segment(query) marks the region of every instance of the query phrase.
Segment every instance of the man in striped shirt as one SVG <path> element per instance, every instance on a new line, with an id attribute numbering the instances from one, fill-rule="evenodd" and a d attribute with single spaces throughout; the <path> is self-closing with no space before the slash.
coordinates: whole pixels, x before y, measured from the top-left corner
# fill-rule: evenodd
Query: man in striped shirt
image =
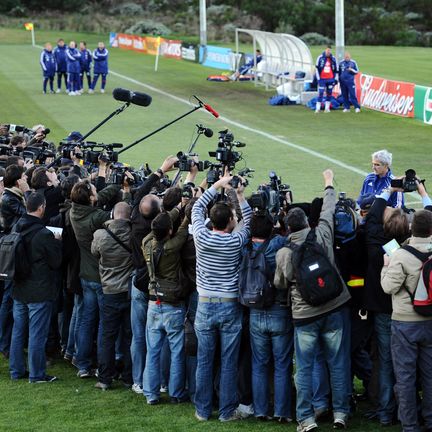
<path id="1" fill-rule="evenodd" d="M 216 347 L 219 341 L 221 354 L 220 365 L 219 421 L 238 420 L 241 416 L 236 409 L 238 405 L 237 394 L 237 366 L 240 343 L 242 316 L 241 306 L 238 302 L 238 275 L 241 250 L 248 240 L 250 235 L 249 224 L 253 212 L 243 196 L 244 187 L 240 185 L 236 190 L 243 218 L 243 225 L 239 230 L 233 231 L 236 226 L 236 217 L 233 207 L 227 203 L 217 202 L 210 211 L 210 219 L 214 228 L 210 231 L 205 224 L 207 207 L 216 196 L 218 188 L 229 188 L 230 176 L 226 175 L 206 191 L 195 204 L 192 211 L 192 230 L 195 242 L 197 263 L 196 274 L 196 281 L 199 298 L 195 326 L 198 342 L 195 404 L 196 408 L 195 418 L 203 422 L 211 417 L 213 390 L 213 366 Z"/>

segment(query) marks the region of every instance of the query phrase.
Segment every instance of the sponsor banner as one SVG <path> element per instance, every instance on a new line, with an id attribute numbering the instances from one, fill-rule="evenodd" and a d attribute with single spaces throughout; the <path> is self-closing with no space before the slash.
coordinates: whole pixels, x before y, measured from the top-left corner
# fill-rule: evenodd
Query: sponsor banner
<path id="1" fill-rule="evenodd" d="M 145 53 L 147 52 L 146 41 L 146 39 L 142 37 L 138 36 L 133 36 L 133 44 L 132 49 L 135 51 Z"/>
<path id="2" fill-rule="evenodd" d="M 205 66 L 219 69 L 232 70 L 234 56 L 232 54 L 232 50 L 227 48 L 212 46 L 208 45 L 206 48 L 200 47 L 200 62 Z"/>
<path id="3" fill-rule="evenodd" d="M 432 125 L 432 88 L 428 87 L 421 86 L 415 85 L 415 97 L 414 101 L 415 111 L 415 117 L 427 124 Z"/>
<path id="4" fill-rule="evenodd" d="M 361 105 L 367 108 L 379 111 L 384 113 L 406 117 L 414 117 L 414 92 L 415 84 L 405 82 L 388 80 L 383 78 L 373 76 L 360 73 L 356 75 L 357 92 L 357 96 Z"/>
<path id="5" fill-rule="evenodd" d="M 133 35 L 123 34 L 119 34 L 117 35 L 118 41 L 118 46 L 119 48 L 132 50 L 133 48 L 134 41 L 134 37 Z"/>
<path id="6" fill-rule="evenodd" d="M 198 62 L 198 53 L 197 46 L 187 43 L 183 43 L 181 49 L 181 55 L 183 60 L 191 61 L 194 62 Z"/>
<path id="7" fill-rule="evenodd" d="M 117 33 L 115 33 L 111 32 L 109 36 L 109 43 L 111 47 L 118 47 L 118 42 Z"/>
<path id="8" fill-rule="evenodd" d="M 176 40 L 170 40 L 162 39 L 161 42 L 161 55 L 162 55 L 169 58 L 182 59 L 182 41 Z"/>

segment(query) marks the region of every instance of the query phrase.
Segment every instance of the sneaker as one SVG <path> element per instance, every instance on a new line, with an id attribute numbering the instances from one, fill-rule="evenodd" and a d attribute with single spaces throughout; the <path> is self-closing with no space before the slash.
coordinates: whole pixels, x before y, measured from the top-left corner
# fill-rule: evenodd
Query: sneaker
<path id="1" fill-rule="evenodd" d="M 280 423 L 286 424 L 291 423 L 292 423 L 292 419 L 288 417 L 281 417 L 276 416 L 276 417 L 272 418 L 276 421 Z"/>
<path id="2" fill-rule="evenodd" d="M 42 94 L 47 94 L 46 91 L 42 91 Z"/>
<path id="3" fill-rule="evenodd" d="M 143 394 L 143 390 L 141 386 L 138 384 L 133 384 L 131 388 L 133 392 L 135 392 L 137 394 Z"/>
<path id="4" fill-rule="evenodd" d="M 67 361 L 72 362 L 73 358 L 73 355 L 70 354 L 65 352 L 63 356 L 63 359 Z"/>
<path id="5" fill-rule="evenodd" d="M 77 377 L 83 379 L 85 379 L 90 378 L 94 376 L 91 371 L 83 370 L 79 370 L 77 374 Z"/>
<path id="6" fill-rule="evenodd" d="M 151 400 L 147 400 L 147 404 L 150 405 L 157 405 L 161 402 L 160 401 L 159 399 L 149 399 Z"/>
<path id="7" fill-rule="evenodd" d="M 203 417 L 199 415 L 197 411 L 195 411 L 194 415 L 197 420 L 202 422 L 207 421 L 208 421 L 208 418 Z"/>
<path id="8" fill-rule="evenodd" d="M 55 94 L 54 90 L 50 90 L 50 94 Z"/>
<path id="9" fill-rule="evenodd" d="M 238 413 L 240 413 L 244 419 L 245 418 L 255 415 L 254 414 L 253 404 L 248 405 L 240 404 L 239 405 L 237 409 Z"/>
<path id="10" fill-rule="evenodd" d="M 317 423 L 314 422 L 304 426 L 302 425 L 298 425 L 297 428 L 297 432 L 306 432 L 315 431 L 319 428 L 318 427 Z"/>
<path id="11" fill-rule="evenodd" d="M 110 385 L 103 383 L 98 381 L 95 385 L 94 387 L 103 391 L 105 391 L 109 389 L 110 387 Z"/>
<path id="12" fill-rule="evenodd" d="M 56 90 L 56 93 L 61 93 L 61 89 L 60 88 Z"/>
<path id="13" fill-rule="evenodd" d="M 168 391 L 168 387 L 166 386 L 161 386 L 160 388 L 160 392 L 163 393 L 167 393 Z"/>
<path id="14" fill-rule="evenodd" d="M 333 429 L 346 429 L 347 426 L 345 420 L 338 418 L 337 417 L 334 421 L 333 425 Z"/>
<path id="15" fill-rule="evenodd" d="M 73 91 L 71 91 L 67 94 L 69 94 L 69 96 L 76 96 L 77 94 Z"/>
<path id="16" fill-rule="evenodd" d="M 28 382 L 36 384 L 43 383 L 49 383 L 57 380 L 57 378 L 56 376 L 44 375 L 46 376 L 42 378 L 37 380 L 31 380 Z"/>
<path id="17" fill-rule="evenodd" d="M 238 408 L 234 410 L 230 416 L 226 418 L 220 417 L 219 416 L 219 421 L 222 422 L 227 422 L 240 420 L 244 418 L 244 414 L 240 413 Z"/>
<path id="18" fill-rule="evenodd" d="M 356 108 L 355 111 L 355 113 L 360 113 L 361 112 L 360 108 Z"/>
<path id="19" fill-rule="evenodd" d="M 319 114 L 320 112 L 319 108 L 318 110 L 317 108 L 315 111 L 315 114 Z"/>
<path id="20" fill-rule="evenodd" d="M 13 381 L 17 381 L 17 380 L 29 378 L 29 371 L 25 371 L 24 375 L 18 376 L 15 377 L 11 376 L 11 380 Z"/>
<path id="21" fill-rule="evenodd" d="M 187 402 L 191 401 L 189 400 L 191 399 L 187 396 L 184 396 L 180 398 L 176 397 L 170 397 L 170 403 L 173 404 L 179 404 Z"/>
<path id="22" fill-rule="evenodd" d="M 325 111 L 325 113 L 329 113 L 332 111 L 329 109 L 325 109 L 324 113 Z"/>
<path id="23" fill-rule="evenodd" d="M 89 94 L 93 94 L 94 92 L 94 90 L 93 89 L 89 89 L 88 92 Z"/>
<path id="24" fill-rule="evenodd" d="M 106 92 L 104 91 L 106 90 L 102 89 L 100 91 L 102 94 Z"/>
<path id="25" fill-rule="evenodd" d="M 345 109 L 344 108 L 343 113 L 347 113 L 351 111 L 349 109 Z"/>

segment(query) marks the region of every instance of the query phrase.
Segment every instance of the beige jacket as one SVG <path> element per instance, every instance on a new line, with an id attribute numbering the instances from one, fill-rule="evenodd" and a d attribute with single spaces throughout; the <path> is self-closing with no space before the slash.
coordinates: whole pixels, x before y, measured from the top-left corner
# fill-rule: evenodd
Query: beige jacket
<path id="1" fill-rule="evenodd" d="M 390 258 L 390 264 L 383 267 L 381 274 L 381 284 L 385 293 L 392 295 L 392 301 L 393 311 L 392 318 L 393 320 L 410 322 L 415 321 L 424 321 L 432 319 L 432 317 L 425 317 L 420 315 L 414 311 L 410 297 L 406 289 L 408 289 L 413 294 L 416 288 L 420 275 L 422 264 L 413 254 L 403 249 L 398 249 Z M 432 236 L 427 238 L 411 237 L 406 243 L 422 252 L 432 252 Z"/>
<path id="2" fill-rule="evenodd" d="M 350 300 L 350 295 L 346 286 L 342 280 L 344 288 L 341 294 L 334 299 L 320 306 L 312 306 L 305 302 L 296 288 L 296 284 L 293 265 L 291 260 L 292 252 L 288 247 L 284 247 L 277 252 L 276 259 L 276 269 L 274 282 L 276 287 L 281 290 L 287 289 L 288 301 L 291 301 L 293 319 L 298 321 L 303 320 L 308 320 L 330 312 L 342 306 Z M 318 225 L 315 230 L 317 238 L 317 242 L 323 247 L 331 263 L 335 265 L 334 253 L 333 252 L 334 220 L 333 222 L 336 202 L 336 191 L 332 188 L 325 189 L 323 204 Z M 302 244 L 305 240 L 311 228 L 306 228 L 302 230 L 291 234 L 288 239 L 297 244 Z"/>

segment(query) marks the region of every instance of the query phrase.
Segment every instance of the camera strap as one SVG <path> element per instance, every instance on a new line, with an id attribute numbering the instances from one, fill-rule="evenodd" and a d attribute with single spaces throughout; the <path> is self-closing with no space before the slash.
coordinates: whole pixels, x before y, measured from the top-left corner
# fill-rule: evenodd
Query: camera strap
<path id="1" fill-rule="evenodd" d="M 107 227 L 104 227 L 104 228 L 111 237 L 119 244 L 128 252 L 131 254 L 132 254 L 132 249 L 127 245 L 115 234 Z"/>

